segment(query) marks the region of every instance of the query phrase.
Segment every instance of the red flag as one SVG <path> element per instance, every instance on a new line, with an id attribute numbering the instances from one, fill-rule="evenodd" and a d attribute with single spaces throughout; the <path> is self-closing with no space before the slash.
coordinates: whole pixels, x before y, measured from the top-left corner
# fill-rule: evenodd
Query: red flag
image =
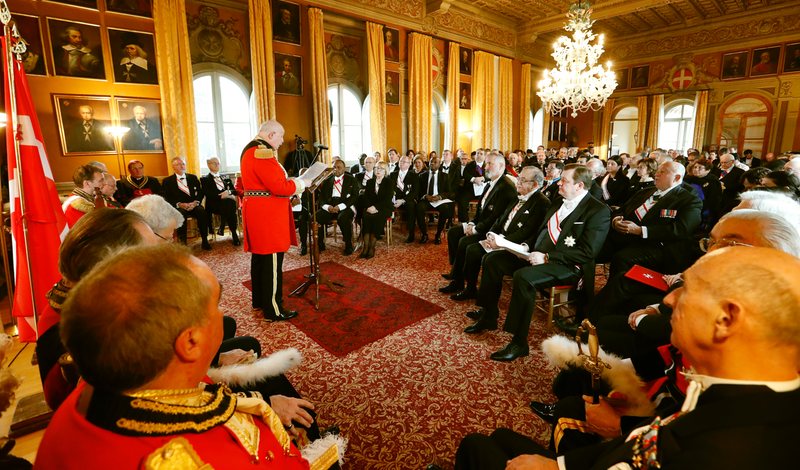
<path id="1" fill-rule="evenodd" d="M 37 341 L 33 326 L 34 316 L 32 295 L 39 311 L 46 305 L 46 294 L 60 278 L 57 266 L 60 243 L 68 230 L 49 163 L 46 154 L 41 131 L 25 73 L 19 60 L 13 60 L 14 91 L 10 89 L 8 65 L 6 59 L 6 40 L 2 38 L 5 99 L 8 128 L 6 133 L 9 183 L 9 201 L 11 205 L 11 228 L 16 285 L 13 303 L 13 314 L 17 319 L 20 341 L 31 342 Z M 13 95 L 16 100 L 18 123 L 17 129 L 13 128 L 10 99 Z M 20 166 L 17 165 L 14 142 L 15 137 L 19 141 L 20 157 Z M 24 214 L 22 210 L 20 187 L 24 192 Z M 27 223 L 27 238 L 23 233 L 23 217 Z"/>

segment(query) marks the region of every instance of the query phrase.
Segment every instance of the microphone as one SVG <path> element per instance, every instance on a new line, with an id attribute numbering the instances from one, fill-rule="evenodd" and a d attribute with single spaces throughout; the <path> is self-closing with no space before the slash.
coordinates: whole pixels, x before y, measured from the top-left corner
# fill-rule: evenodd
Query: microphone
<path id="1" fill-rule="evenodd" d="M 327 150 L 330 148 L 327 146 L 323 145 L 319 143 L 314 143 L 313 146 L 318 149 L 323 150 Z"/>

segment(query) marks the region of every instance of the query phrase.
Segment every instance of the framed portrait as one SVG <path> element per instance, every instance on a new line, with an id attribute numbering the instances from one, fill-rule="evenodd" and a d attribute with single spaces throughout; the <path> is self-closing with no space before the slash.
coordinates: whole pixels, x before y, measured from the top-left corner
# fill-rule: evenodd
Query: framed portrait
<path id="1" fill-rule="evenodd" d="M 160 153 L 164 152 L 160 104 L 160 100 L 135 98 L 115 98 L 117 112 L 120 126 L 127 127 L 128 131 L 121 139 L 122 152 L 149 153 L 147 152 Z"/>
<path id="2" fill-rule="evenodd" d="M 106 6 L 106 10 L 110 12 L 120 13 L 152 18 L 152 0 L 104 0 Z"/>
<path id="3" fill-rule="evenodd" d="M 616 90 L 626 90 L 629 86 L 629 68 L 624 68 L 615 71 L 616 78 L 617 82 L 617 86 Z"/>
<path id="4" fill-rule="evenodd" d="M 56 75 L 60 76 L 99 79 L 105 79 L 101 38 L 99 26 L 90 24 L 47 18 L 51 42 L 51 52 Z"/>
<path id="5" fill-rule="evenodd" d="M 105 129 L 112 124 L 112 115 L 110 103 L 110 97 L 74 95 L 53 95 L 55 112 L 64 155 L 78 154 L 115 153 L 113 138 Z"/>
<path id="6" fill-rule="evenodd" d="M 399 30 L 386 27 L 384 29 L 384 44 L 385 60 L 392 62 L 399 62 Z"/>
<path id="7" fill-rule="evenodd" d="M 471 109 L 471 84 L 462 82 L 459 85 L 459 109 Z"/>
<path id="8" fill-rule="evenodd" d="M 22 56 L 22 66 L 27 75 L 47 75 L 40 25 L 38 17 L 18 14 L 14 14 L 13 16 L 20 35 L 26 43 L 26 51 Z"/>
<path id="9" fill-rule="evenodd" d="M 784 57 L 783 72 L 786 73 L 796 72 L 800 72 L 800 43 L 793 43 L 791 44 L 786 44 L 785 47 Z"/>
<path id="10" fill-rule="evenodd" d="M 749 76 L 752 77 L 758 76 L 773 75 L 777 74 L 780 58 L 781 46 L 773 46 L 771 47 L 753 49 L 753 53 L 751 59 L 751 63 Z"/>
<path id="11" fill-rule="evenodd" d="M 400 105 L 400 81 L 399 72 L 385 71 L 385 81 L 386 105 Z"/>
<path id="12" fill-rule="evenodd" d="M 301 36 L 300 5 L 293 3 L 282 1 L 275 1 L 272 5 L 273 39 L 277 41 L 289 43 L 297 45 L 301 45 Z"/>
<path id="13" fill-rule="evenodd" d="M 649 64 L 644 66 L 632 67 L 631 70 L 630 84 L 630 88 L 646 88 L 649 84 Z"/>
<path id="14" fill-rule="evenodd" d="M 98 10 L 98 0 L 47 0 L 54 3 L 66 4 L 70 5 Z"/>
<path id="15" fill-rule="evenodd" d="M 280 94 L 302 96 L 302 57 L 286 54 L 274 53 L 274 61 L 276 73 L 275 86 L 275 93 Z"/>
<path id="16" fill-rule="evenodd" d="M 745 78 L 747 74 L 747 66 L 749 59 L 749 51 L 738 51 L 723 54 L 722 63 L 721 80 L 727 80 Z"/>
<path id="17" fill-rule="evenodd" d="M 460 74 L 465 75 L 471 75 L 472 71 L 472 66 L 473 50 L 465 47 L 460 47 L 459 52 L 459 70 Z"/>
<path id="18" fill-rule="evenodd" d="M 154 36 L 149 33 L 108 28 L 109 42 L 114 73 L 114 81 L 118 83 L 149 84 L 158 84 L 158 79 L 155 62 Z"/>

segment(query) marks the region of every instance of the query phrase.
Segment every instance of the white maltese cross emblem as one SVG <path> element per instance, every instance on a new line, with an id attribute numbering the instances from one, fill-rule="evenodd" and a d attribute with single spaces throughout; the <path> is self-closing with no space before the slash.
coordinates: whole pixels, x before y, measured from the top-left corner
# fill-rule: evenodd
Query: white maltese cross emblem
<path id="1" fill-rule="evenodd" d="M 564 242 L 565 246 L 570 247 L 574 247 L 576 243 L 576 242 L 575 238 L 571 236 L 567 236 L 564 240 Z"/>

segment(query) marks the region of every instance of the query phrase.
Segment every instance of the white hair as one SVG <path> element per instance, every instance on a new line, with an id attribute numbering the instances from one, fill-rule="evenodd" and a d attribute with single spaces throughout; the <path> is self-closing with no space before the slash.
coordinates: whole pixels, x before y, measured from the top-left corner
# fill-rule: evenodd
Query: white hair
<path id="1" fill-rule="evenodd" d="M 747 209 L 752 209 L 769 212 L 781 215 L 788 219 L 800 224 L 800 204 L 787 194 L 781 192 L 756 189 L 743 192 L 740 196 L 741 202 L 734 210 Z"/>
<path id="2" fill-rule="evenodd" d="M 800 177 L 800 157 L 795 157 L 790 160 L 784 165 L 784 170 L 790 173 L 792 173 L 799 177 Z"/>
<path id="3" fill-rule="evenodd" d="M 207 164 L 211 162 L 211 161 L 215 161 L 220 162 L 220 159 L 217 157 L 211 157 L 206 160 Z"/>
<path id="4" fill-rule="evenodd" d="M 751 222 L 748 226 L 758 225 L 757 229 L 757 236 L 763 241 L 764 246 L 782 251 L 800 259 L 800 223 L 798 218 L 788 219 L 784 214 L 752 209 L 738 209 L 723 216 L 718 223 L 733 219 Z"/>
<path id="5" fill-rule="evenodd" d="M 275 120 L 269 120 L 262 123 L 259 127 L 258 134 L 264 135 L 268 135 L 270 133 L 275 132 L 279 132 L 283 130 L 283 126 L 279 122 Z"/>
<path id="6" fill-rule="evenodd" d="M 153 231 L 158 232 L 166 230 L 174 221 L 176 228 L 182 226 L 184 222 L 184 216 L 161 196 L 152 194 L 139 197 L 130 202 L 126 207 L 126 209 L 136 212 L 142 216 Z"/>

